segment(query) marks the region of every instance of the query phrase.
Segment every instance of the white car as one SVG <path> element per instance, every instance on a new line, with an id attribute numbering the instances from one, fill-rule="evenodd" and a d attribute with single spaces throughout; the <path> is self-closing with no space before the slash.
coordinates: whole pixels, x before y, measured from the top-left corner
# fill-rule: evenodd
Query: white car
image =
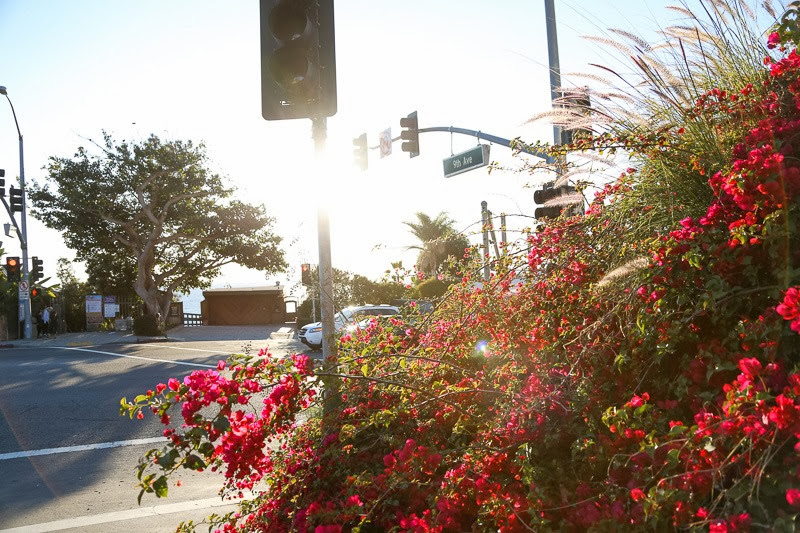
<path id="1" fill-rule="evenodd" d="M 348 307 L 335 314 L 334 319 L 334 328 L 336 334 L 341 334 L 348 325 L 356 324 L 360 321 L 371 316 L 383 316 L 396 315 L 400 312 L 398 307 L 389 305 L 381 304 L 383 305 L 367 305 Z M 322 346 L 322 322 L 315 322 L 301 327 L 298 333 L 299 340 L 314 350 L 319 350 Z"/>

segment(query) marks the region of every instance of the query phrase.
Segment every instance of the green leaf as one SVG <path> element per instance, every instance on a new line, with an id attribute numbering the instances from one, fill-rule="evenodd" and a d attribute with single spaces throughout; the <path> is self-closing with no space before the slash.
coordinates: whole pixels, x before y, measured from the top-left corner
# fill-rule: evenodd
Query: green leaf
<path id="1" fill-rule="evenodd" d="M 147 398 L 148 397 L 144 394 L 139 394 L 141 395 L 137 395 L 134 399 L 134 403 L 138 403 L 137 404 L 146 400 Z"/>
<path id="2" fill-rule="evenodd" d="M 198 451 L 208 458 L 209 457 L 213 454 L 215 448 L 213 444 L 209 442 L 205 442 L 199 446 Z"/>
<path id="3" fill-rule="evenodd" d="M 361 370 L 362 374 L 365 376 L 367 376 L 369 371 L 369 368 L 367 364 L 366 363 L 362 365 Z"/>
<path id="4" fill-rule="evenodd" d="M 193 470 L 197 471 L 205 469 L 207 465 L 203 459 L 197 455 L 193 454 L 186 458 L 183 464 L 184 468 Z"/>
<path id="5" fill-rule="evenodd" d="M 221 432 L 225 432 L 229 430 L 231 426 L 228 418 L 224 416 L 219 416 L 213 423 L 213 427 L 217 430 Z"/>
<path id="6" fill-rule="evenodd" d="M 680 450 L 676 449 L 671 449 L 667 454 L 667 456 L 671 465 L 673 465 L 673 466 L 677 464 L 679 460 Z"/>
<path id="7" fill-rule="evenodd" d="M 159 457 L 157 461 L 157 464 L 166 470 L 172 468 L 175 464 L 179 456 L 178 450 L 172 449 L 166 454 Z"/>
<path id="8" fill-rule="evenodd" d="M 168 493 L 168 485 L 166 476 L 162 475 L 153 483 L 153 488 L 157 497 L 159 498 L 163 498 L 167 497 Z"/>
<path id="9" fill-rule="evenodd" d="M 681 435 L 687 431 L 689 429 L 685 426 L 681 425 L 676 425 L 671 428 L 669 432 L 669 436 L 677 436 Z"/>

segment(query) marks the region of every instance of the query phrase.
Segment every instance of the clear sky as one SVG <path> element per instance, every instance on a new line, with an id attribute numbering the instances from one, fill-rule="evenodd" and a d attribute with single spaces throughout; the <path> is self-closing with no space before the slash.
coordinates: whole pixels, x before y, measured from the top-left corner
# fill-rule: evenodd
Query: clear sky
<path id="1" fill-rule="evenodd" d="M 526 226 L 533 211 L 532 191 L 523 185 L 543 183 L 548 177 L 477 170 L 446 180 L 442 175 L 442 158 L 476 145 L 476 139 L 433 132 L 420 136 L 421 156 L 410 160 L 395 142 L 394 153 L 383 160 L 371 150 L 368 172 L 360 173 L 352 164 L 352 139 L 366 131 L 371 146 L 377 144 L 379 131 L 391 126 L 393 136 L 400 134 L 399 119 L 416 109 L 420 127 L 451 125 L 529 141 L 552 141 L 552 127 L 547 123 L 525 124 L 528 118 L 551 107 L 543 0 L 486 2 L 338 0 L 335 5 L 339 112 L 329 120 L 328 158 L 324 171 L 314 173 L 310 120 L 268 122 L 261 118 L 258 1 L 158 0 L 0 0 L 0 84 L 7 87 L 24 136 L 26 180 L 42 181 L 48 156 L 70 156 L 106 130 L 118 139 L 140 140 L 153 133 L 165 138 L 205 141 L 213 168 L 228 177 L 246 201 L 264 205 L 277 220 L 276 231 L 283 236 L 290 271 L 270 276 L 237 268 L 226 268 L 214 286 L 234 286 L 299 282 L 299 263 L 317 261 L 316 206 L 319 179 L 330 187 L 322 199 L 330 212 L 333 265 L 377 279 L 396 259 L 411 267 L 415 254 L 404 249 L 415 242 L 402 223 L 419 211 L 434 215 L 443 210 L 456 220 L 458 228 L 478 232 L 482 199 L 495 214 L 509 213 L 509 226 Z M 662 0 L 555 0 L 563 85 L 585 84 L 568 73 L 592 71 L 589 63 L 610 63 L 612 55 L 581 36 L 606 34 L 607 28 L 622 28 L 652 38 L 655 30 L 676 20 Z M 59 234 L 28 218 L 29 253 L 44 259 L 45 276 L 54 275 L 58 257 L 88 262 L 65 247 Z M 7 185 L 18 175 L 18 142 L 10 108 L 4 98 L 0 102 L 0 168 L 5 168 Z M 507 165 L 516 164 L 505 147 L 493 146 L 491 158 Z M 0 236 L 8 254 L 19 254 L 17 239 Z"/>

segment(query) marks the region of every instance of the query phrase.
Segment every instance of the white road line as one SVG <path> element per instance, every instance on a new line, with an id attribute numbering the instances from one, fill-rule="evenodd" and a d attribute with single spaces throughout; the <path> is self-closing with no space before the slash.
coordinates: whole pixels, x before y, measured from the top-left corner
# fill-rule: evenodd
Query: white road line
<path id="1" fill-rule="evenodd" d="M 219 354 L 220 352 L 230 353 L 229 350 L 212 350 L 193 348 L 189 348 L 173 346 L 161 346 L 160 348 L 177 350 L 192 351 L 215 353 Z"/>
<path id="2" fill-rule="evenodd" d="M 102 354 L 116 357 L 136 359 L 150 362 L 165 363 L 205 368 L 216 368 L 216 365 L 202 364 L 178 361 L 160 359 L 137 356 L 89 349 L 85 348 L 67 347 L 58 347 L 61 349 L 79 351 Z"/>
<path id="3" fill-rule="evenodd" d="M 129 520 L 133 520 L 176 513 L 234 505 L 238 504 L 241 500 L 229 501 L 216 497 L 204 499 L 164 505 L 145 507 L 135 509 L 84 516 L 0 530 L 3 533 L 39 533 L 86 527 L 92 525 Z"/>
<path id="4" fill-rule="evenodd" d="M 5 460 L 36 456 L 82 451 L 140 445 L 157 443 L 166 441 L 166 437 L 157 437 L 153 438 L 149 438 L 92 444 L 34 450 L 4 453 L 0 454 L 0 461 Z"/>

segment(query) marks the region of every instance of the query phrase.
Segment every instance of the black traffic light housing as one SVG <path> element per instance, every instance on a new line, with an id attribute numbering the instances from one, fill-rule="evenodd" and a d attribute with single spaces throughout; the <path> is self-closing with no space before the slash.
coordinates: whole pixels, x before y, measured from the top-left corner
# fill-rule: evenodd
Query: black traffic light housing
<path id="1" fill-rule="evenodd" d="M 301 281 L 303 285 L 311 285 L 311 269 L 310 264 L 305 263 L 301 265 Z"/>
<path id="2" fill-rule="evenodd" d="M 23 208 L 22 189 L 16 188 L 12 185 L 9 192 L 9 200 L 10 210 L 12 214 L 16 212 L 22 212 Z"/>
<path id="3" fill-rule="evenodd" d="M 43 278 L 43 261 L 35 256 L 31 258 L 31 270 L 29 274 L 30 283 L 32 284 L 38 281 Z"/>
<path id="4" fill-rule="evenodd" d="M 261 66 L 262 92 L 262 117 L 267 120 L 331 117 L 337 112 L 337 104 L 333 0 L 260 0 Z"/>
<path id="5" fill-rule="evenodd" d="M 20 258 L 15 256 L 13 257 L 6 257 L 6 272 L 8 281 L 17 282 L 19 281 L 21 276 Z"/>
<path id="6" fill-rule="evenodd" d="M 367 134 L 364 133 L 353 140 L 353 152 L 355 165 L 363 171 L 366 171 L 368 167 L 368 157 Z"/>
<path id="7" fill-rule="evenodd" d="M 410 159 L 419 155 L 419 133 L 417 112 L 415 111 L 404 118 L 399 119 L 401 128 L 405 128 L 401 132 L 401 138 L 403 141 L 401 145 L 401 150 L 405 152 L 409 152 Z"/>
<path id="8" fill-rule="evenodd" d="M 536 190 L 533 197 L 536 204 L 544 205 L 535 209 L 534 214 L 535 218 L 558 218 L 563 211 L 572 208 L 573 204 L 570 202 L 558 203 L 554 205 L 546 205 L 556 198 L 570 194 L 575 193 L 575 188 L 568 185 L 563 185 L 554 189 L 550 183 L 544 185 L 542 189 Z"/>
<path id="9" fill-rule="evenodd" d="M 5 197 L 5 171 L 4 169 L 0 169 L 0 197 Z"/>

